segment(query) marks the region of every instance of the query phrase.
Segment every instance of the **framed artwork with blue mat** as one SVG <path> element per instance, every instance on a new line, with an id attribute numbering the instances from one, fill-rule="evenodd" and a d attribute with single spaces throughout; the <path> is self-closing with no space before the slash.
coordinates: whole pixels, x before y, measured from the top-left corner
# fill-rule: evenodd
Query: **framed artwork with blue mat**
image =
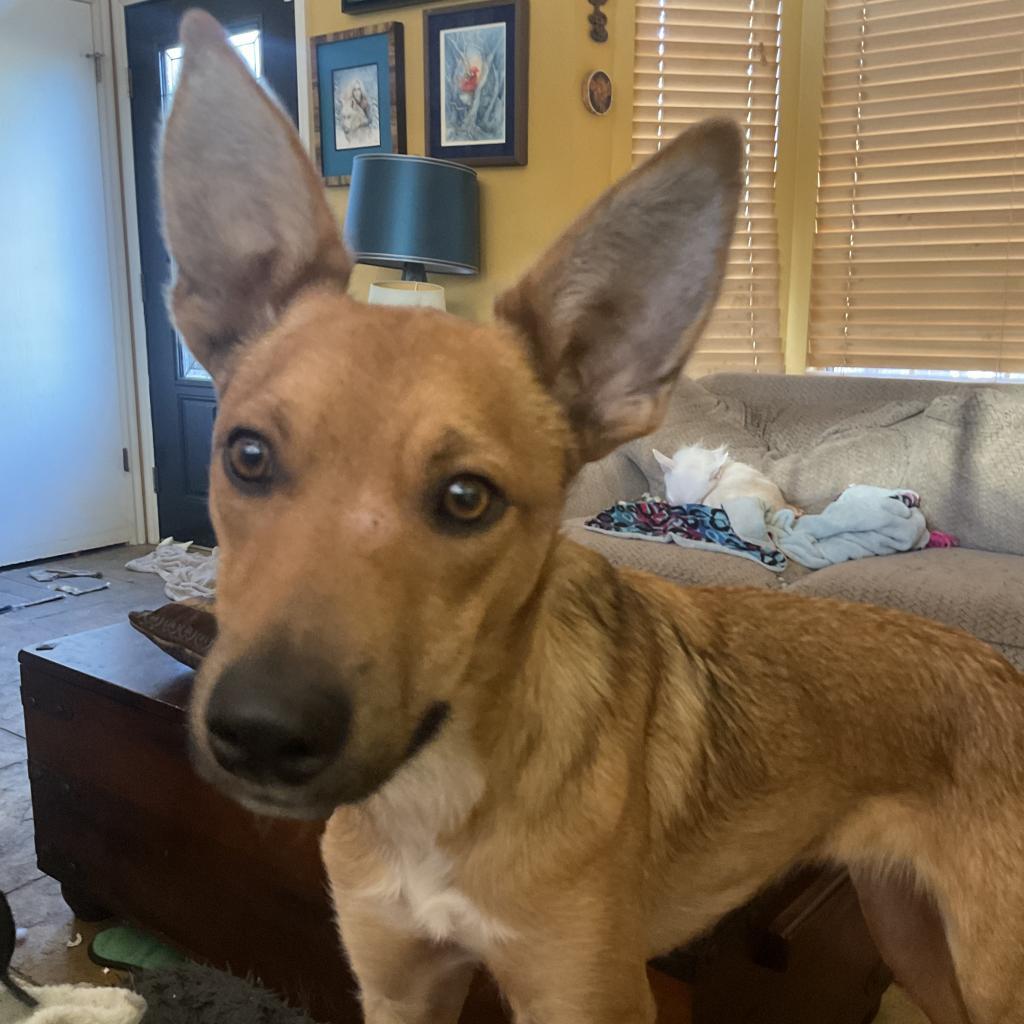
<path id="1" fill-rule="evenodd" d="M 326 186 L 349 185 L 354 156 L 366 153 L 406 153 L 406 135 L 403 29 L 401 23 L 390 22 L 314 37 L 310 40 L 313 95 L 313 136 L 315 159 Z"/>
<path id="2" fill-rule="evenodd" d="M 427 155 L 471 165 L 523 165 L 527 164 L 529 16 L 528 0 L 487 0 L 483 2 L 424 11 L 426 139 Z"/>

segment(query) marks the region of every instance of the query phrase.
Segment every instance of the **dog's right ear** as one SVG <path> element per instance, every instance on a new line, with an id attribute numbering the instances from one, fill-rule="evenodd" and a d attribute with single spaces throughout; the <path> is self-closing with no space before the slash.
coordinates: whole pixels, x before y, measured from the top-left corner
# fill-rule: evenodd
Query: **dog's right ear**
<path id="1" fill-rule="evenodd" d="M 596 460 L 624 442 L 653 431 L 663 418 L 673 386 L 714 305 L 723 276 L 742 183 L 740 167 L 744 141 L 734 123 L 709 120 L 691 128 L 605 194 L 497 304 L 497 315 L 517 328 L 543 384 L 564 409 L 576 440 L 576 463 Z"/>
<path id="2" fill-rule="evenodd" d="M 267 330 L 300 289 L 318 282 L 344 290 L 352 266 L 316 174 L 291 124 L 235 52 L 218 22 L 204 11 L 192 10 L 182 19 L 183 67 L 163 141 L 161 185 L 165 237 L 176 267 L 169 301 L 174 319 L 191 352 L 220 381 L 233 352 L 243 342 Z"/>

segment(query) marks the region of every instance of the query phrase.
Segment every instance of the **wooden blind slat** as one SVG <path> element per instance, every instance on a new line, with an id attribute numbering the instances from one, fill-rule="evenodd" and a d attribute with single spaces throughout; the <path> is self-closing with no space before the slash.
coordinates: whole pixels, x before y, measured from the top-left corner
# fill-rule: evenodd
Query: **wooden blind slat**
<path id="1" fill-rule="evenodd" d="M 908 305 L 931 308 L 945 301 L 963 306 L 974 305 L 989 305 L 997 301 L 1013 301 L 1016 305 L 1024 294 L 1024 275 L 1012 276 L 1003 281 L 980 282 L 976 288 L 951 289 L 948 283 L 931 275 L 911 274 L 897 277 L 864 275 L 858 278 L 859 287 L 857 301 L 868 309 L 877 303 L 878 307 Z M 845 281 L 826 284 L 816 291 L 815 300 L 826 307 L 846 297 Z M 1009 296 L 1017 296 L 1016 300 L 1010 300 Z"/>
<path id="2" fill-rule="evenodd" d="M 887 35 L 872 31 L 870 38 L 872 58 L 872 70 L 917 66 L 935 60 L 944 50 L 950 26 L 945 25 L 929 29 L 926 25 L 919 25 L 912 31 Z M 979 55 L 990 56 L 1012 50 L 1016 14 L 1008 14 L 1004 17 L 978 22 L 969 22 L 957 26 L 956 58 Z M 858 32 L 845 39 L 832 38 L 826 65 L 841 71 L 850 59 L 858 57 L 864 39 Z"/>
<path id="3" fill-rule="evenodd" d="M 1010 74 L 1001 79 L 993 77 L 969 87 L 960 88 L 943 93 L 927 92 L 918 96 L 891 97 L 888 90 L 881 99 L 856 89 L 851 90 L 845 97 L 835 96 L 826 96 L 822 107 L 830 111 L 830 118 L 841 119 L 844 115 L 849 116 L 851 108 L 858 108 L 872 116 L 883 117 L 889 114 L 899 116 L 934 111 L 958 111 L 972 109 L 982 109 L 1014 102 L 1017 94 L 1017 84 Z"/>
<path id="4" fill-rule="evenodd" d="M 958 6 L 954 9 L 938 9 L 935 14 L 941 21 L 935 28 L 919 16 L 892 16 L 875 19 L 872 24 L 872 37 L 881 47 L 910 36 L 923 43 L 943 45 L 948 41 L 949 29 L 955 29 L 960 33 L 982 34 L 994 23 L 1014 16 L 1018 13 L 1017 0 L 992 0 L 985 3 Z M 860 38 L 860 18 L 855 18 L 845 22 L 830 24 L 826 35 L 830 42 L 839 43 Z"/>
<path id="5" fill-rule="evenodd" d="M 776 156 L 778 137 L 778 72 L 781 55 L 781 0 L 637 0 L 636 11 L 633 135 L 633 155 L 638 162 L 689 126 L 709 116 L 730 116 L 745 130 L 744 190 L 733 246 L 728 259 L 719 301 L 687 369 L 692 375 L 729 370 L 781 372 L 783 365 L 779 328 L 778 247 L 775 208 Z"/>
<path id="6" fill-rule="evenodd" d="M 869 4 L 873 19 L 885 24 L 898 19 L 911 20 L 915 19 L 920 23 L 927 18 L 939 23 L 956 24 L 956 18 L 975 10 L 982 10 L 991 5 L 989 0 L 870 0 Z M 829 25 L 860 21 L 865 3 L 860 0 L 828 0 Z"/>

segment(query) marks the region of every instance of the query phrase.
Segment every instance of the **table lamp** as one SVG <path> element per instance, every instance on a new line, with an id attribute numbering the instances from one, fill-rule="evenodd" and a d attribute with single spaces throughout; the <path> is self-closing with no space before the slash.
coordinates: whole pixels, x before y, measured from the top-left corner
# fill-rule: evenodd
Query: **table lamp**
<path id="1" fill-rule="evenodd" d="M 391 154 L 365 154 L 354 157 L 349 201 L 344 228 L 345 241 L 357 262 L 403 270 L 402 281 L 377 282 L 370 287 L 370 303 L 445 308 L 444 288 L 427 282 L 427 272 L 470 275 L 479 272 L 479 195 L 477 175 L 473 169 L 457 163 L 425 157 Z"/>

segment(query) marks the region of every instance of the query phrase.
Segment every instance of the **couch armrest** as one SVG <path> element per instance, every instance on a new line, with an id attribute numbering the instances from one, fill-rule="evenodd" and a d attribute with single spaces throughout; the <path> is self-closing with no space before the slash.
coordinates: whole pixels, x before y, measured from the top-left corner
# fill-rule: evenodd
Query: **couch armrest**
<path id="1" fill-rule="evenodd" d="M 563 518 L 589 517 L 621 500 L 631 500 L 639 497 L 647 488 L 646 478 L 622 451 L 618 450 L 595 463 L 584 466 L 571 486 L 567 498 Z"/>

